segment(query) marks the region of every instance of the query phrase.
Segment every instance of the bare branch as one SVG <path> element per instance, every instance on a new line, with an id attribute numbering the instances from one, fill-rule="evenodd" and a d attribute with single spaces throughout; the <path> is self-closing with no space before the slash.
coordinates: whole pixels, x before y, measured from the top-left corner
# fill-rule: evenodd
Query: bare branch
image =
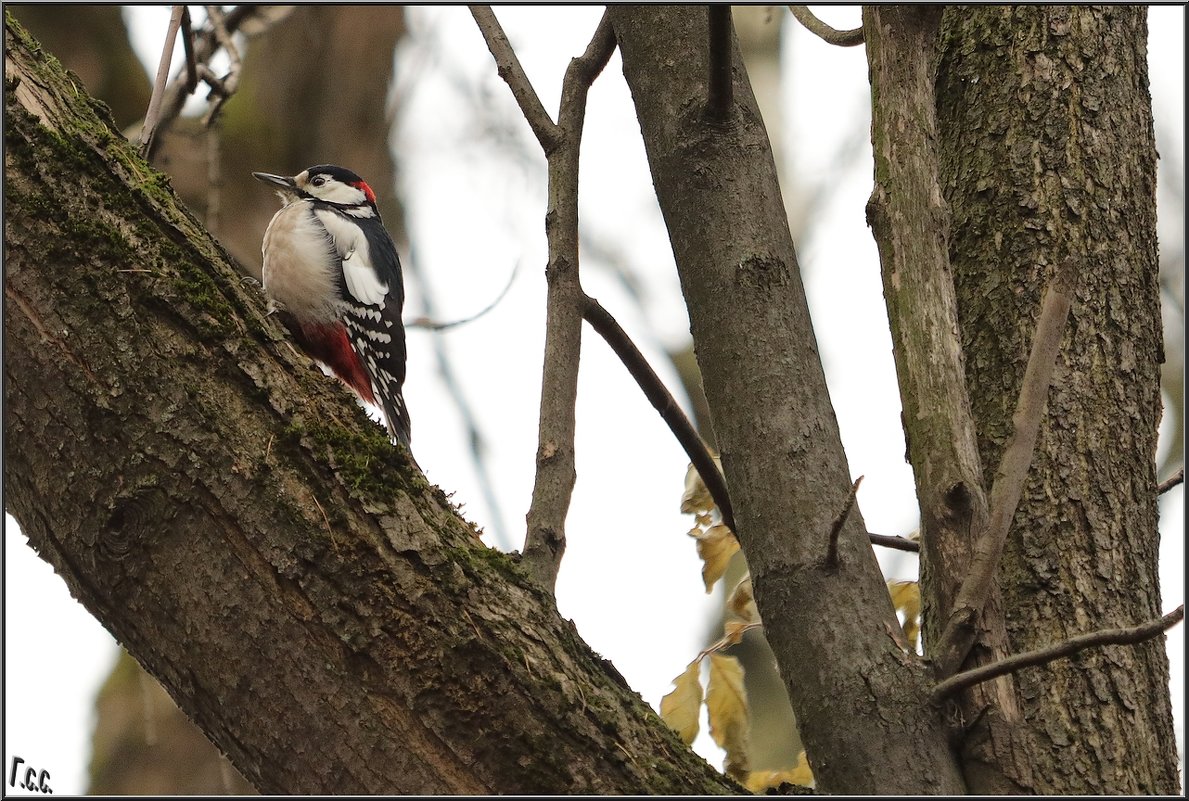
<path id="1" fill-rule="evenodd" d="M 736 532 L 732 508 L 725 480 L 697 431 L 639 350 L 610 313 L 595 299 L 584 296 L 583 317 L 603 338 L 624 364 L 647 398 L 660 414 L 684 450 L 705 484 L 727 527 Z"/>
<path id="2" fill-rule="evenodd" d="M 229 71 L 223 79 L 217 79 L 208 68 L 204 77 L 211 89 L 214 98 L 202 123 L 209 126 L 216 118 L 222 107 L 238 88 L 238 83 L 242 65 L 239 51 L 225 23 L 225 17 L 220 7 L 216 5 L 205 6 L 217 44 L 227 52 L 229 60 Z"/>
<path id="3" fill-rule="evenodd" d="M 920 543 L 904 537 L 868 533 L 869 540 L 872 544 L 908 552 L 920 553 Z"/>
<path id="4" fill-rule="evenodd" d="M 838 539 L 842 529 L 852 509 L 856 499 L 858 489 L 864 477 L 860 475 L 853 483 L 842 508 L 832 525 L 829 535 L 829 541 L 826 559 L 826 566 L 834 567 L 838 565 Z"/>
<path id="5" fill-rule="evenodd" d="M 731 7 L 728 3 L 708 6 L 709 22 L 709 32 L 708 41 L 709 55 L 708 62 L 709 68 L 707 106 L 707 115 L 710 120 L 718 124 L 726 123 L 730 118 L 733 108 L 733 51 L 731 39 L 732 27 Z"/>
<path id="6" fill-rule="evenodd" d="M 1095 646 L 1114 644 L 1136 644 L 1153 638 L 1180 622 L 1184 616 L 1184 605 L 1162 617 L 1134 627 L 1101 630 L 1073 637 L 1068 640 L 1021 654 L 1014 655 L 993 663 L 954 675 L 936 685 L 932 692 L 932 700 L 936 702 L 972 686 L 1027 667 L 1045 664 Z"/>
<path id="7" fill-rule="evenodd" d="M 183 6 L 184 10 L 181 21 L 181 33 L 185 57 L 186 73 L 186 84 L 189 94 L 197 86 L 198 78 L 193 42 L 193 33 L 191 19 L 188 6 Z"/>
<path id="8" fill-rule="evenodd" d="M 165 87 L 160 105 L 159 115 L 155 122 L 155 133 L 147 148 L 147 157 L 152 157 L 161 135 L 181 112 L 187 98 L 196 88 L 197 80 L 190 81 L 188 65 L 186 76 L 177 77 Z M 237 5 L 222 16 L 223 27 L 228 35 L 251 23 L 255 29 L 254 35 L 258 35 L 288 14 L 284 7 L 270 6 Z M 207 24 L 188 39 L 192 50 L 195 78 L 199 76 L 211 58 L 219 50 L 220 42 L 212 21 L 209 17 Z"/>
<path id="9" fill-rule="evenodd" d="M 546 334 L 535 481 L 527 521 L 523 563 L 539 584 L 552 591 L 565 547 L 565 521 L 575 481 L 574 427 L 584 294 L 579 280 L 578 223 L 578 188 L 579 154 L 588 89 L 614 52 L 615 42 L 609 13 L 605 12 L 585 53 L 569 62 L 563 81 L 558 125 L 551 124 L 544 113 L 490 9 L 473 6 L 472 11 L 504 76 L 539 138 L 548 162 L 548 207 L 545 222 L 548 245 Z"/>
<path id="10" fill-rule="evenodd" d="M 804 5 L 788 5 L 792 15 L 809 31 L 827 43 L 842 47 L 856 46 L 865 43 L 864 31 L 862 27 L 846 30 L 838 30 L 826 24 L 817 17 Z"/>
<path id="11" fill-rule="evenodd" d="M 522 67 L 499 22 L 489 6 L 473 5 L 468 7 L 496 62 L 498 74 L 509 86 L 526 120 L 547 156 L 556 148 L 561 137 L 558 127 L 549 116 Z"/>
<path id="12" fill-rule="evenodd" d="M 514 282 L 521 265 L 519 259 L 514 266 L 507 282 L 503 288 L 489 304 L 479 311 L 466 317 L 446 322 L 437 322 L 424 315 L 404 324 L 406 328 L 419 328 L 434 332 L 439 332 L 476 321 L 494 309 L 506 296 Z"/>
<path id="13" fill-rule="evenodd" d="M 990 494 L 986 529 L 977 537 L 970 570 L 963 582 L 940 642 L 936 659 L 940 675 L 948 676 L 958 669 L 976 638 L 973 623 L 990 593 L 1004 544 L 1029 470 L 1066 321 L 1073 299 L 1074 270 L 1071 264 L 1065 264 L 1054 276 L 1045 294 L 1013 419 L 1013 430 L 1005 446 Z"/>
<path id="14" fill-rule="evenodd" d="M 1156 494 L 1161 495 L 1169 491 L 1184 482 L 1184 468 L 1182 467 L 1171 477 L 1158 485 Z"/>
<path id="15" fill-rule="evenodd" d="M 185 5 L 174 5 L 164 42 L 152 93 L 140 134 L 139 144 L 142 156 L 148 156 L 160 118 L 162 105 L 176 38 L 186 9 Z"/>

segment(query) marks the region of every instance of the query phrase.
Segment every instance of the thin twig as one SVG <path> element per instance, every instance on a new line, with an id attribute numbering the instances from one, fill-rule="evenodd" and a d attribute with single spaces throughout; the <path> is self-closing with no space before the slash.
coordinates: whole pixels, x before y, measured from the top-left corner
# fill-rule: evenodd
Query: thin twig
<path id="1" fill-rule="evenodd" d="M 626 367 L 645 395 L 667 424 L 701 477 L 721 515 L 724 524 L 734 532 L 736 528 L 726 482 L 701 438 L 680 407 L 634 343 L 610 313 L 597 300 L 584 295 L 583 317 L 608 344 Z"/>
<path id="2" fill-rule="evenodd" d="M 833 45 L 844 47 L 856 46 L 864 43 L 864 32 L 862 27 L 846 30 L 838 30 L 825 23 L 813 14 L 806 5 L 788 5 L 792 14 L 806 29 L 826 42 Z"/>
<path id="3" fill-rule="evenodd" d="M 552 152 L 559 142 L 562 134 L 545 109 L 522 67 L 499 22 L 489 6 L 472 5 L 468 7 L 496 62 L 498 74 L 509 86 L 526 120 L 547 156 Z"/>
<path id="4" fill-rule="evenodd" d="M 1013 430 L 1005 446 L 990 494 L 986 527 L 976 538 L 970 571 L 964 580 L 939 643 L 937 664 L 941 677 L 952 675 L 964 660 L 976 636 L 974 622 L 990 593 L 1011 522 L 1017 507 L 1033 456 L 1048 393 L 1073 296 L 1074 271 L 1071 264 L 1065 264 L 1053 278 L 1044 297 L 1013 418 Z"/>
<path id="5" fill-rule="evenodd" d="M 732 25 L 731 6 L 727 4 L 717 4 L 708 7 L 709 20 L 708 57 L 709 72 L 708 81 L 707 117 L 716 124 L 724 124 L 730 119 L 733 108 L 733 51 L 731 39 Z"/>
<path id="6" fill-rule="evenodd" d="M 1172 476 L 1157 486 L 1157 494 L 1161 495 L 1169 491 L 1184 482 L 1184 468 L 1182 467 Z"/>
<path id="7" fill-rule="evenodd" d="M 864 477 L 861 475 L 853 482 L 843 506 L 833 523 L 830 530 L 825 564 L 830 567 L 836 567 L 838 563 L 838 542 L 840 534 L 856 500 L 857 491 Z"/>
<path id="8" fill-rule="evenodd" d="M 872 544 L 908 552 L 920 552 L 920 546 L 918 542 L 904 537 L 869 533 L 868 535 L 869 539 Z"/>
<path id="9" fill-rule="evenodd" d="M 1114 644 L 1137 644 L 1153 638 L 1180 622 L 1184 616 L 1184 605 L 1162 617 L 1134 627 L 1101 630 L 1073 637 L 1065 641 L 1013 656 L 954 675 L 936 685 L 931 694 L 935 702 L 955 694 L 972 686 L 1027 667 L 1045 664 L 1095 646 Z"/>
<path id="10" fill-rule="evenodd" d="M 221 135 L 220 126 L 216 124 L 208 127 L 206 132 L 207 154 L 207 205 L 205 217 L 205 225 L 212 235 L 218 236 L 221 225 L 221 195 L 223 183 L 221 166 Z"/>
<path id="11" fill-rule="evenodd" d="M 155 124 L 155 132 L 145 151 L 148 158 L 152 157 L 163 133 L 180 113 L 188 96 L 193 93 L 197 82 L 191 84 L 186 76 L 180 76 L 169 83 L 163 93 L 159 114 Z M 275 14 L 276 6 L 237 5 L 222 16 L 224 30 L 230 35 L 250 20 L 257 20 L 260 24 L 255 36 L 277 21 L 284 18 L 284 14 Z M 208 19 L 208 23 L 191 37 L 196 76 L 218 50 L 220 46 L 212 21 Z"/>
<path id="12" fill-rule="evenodd" d="M 217 117 L 223 106 L 237 90 L 242 64 L 238 48 L 226 26 L 223 12 L 219 6 L 205 6 L 217 43 L 228 53 L 229 63 L 228 73 L 221 80 L 215 79 L 213 73 L 208 69 L 205 77 L 212 90 L 213 100 L 203 120 L 203 125 L 210 126 Z"/>
<path id="13" fill-rule="evenodd" d="M 521 266 L 521 261 L 517 260 L 506 284 L 496 297 L 485 307 L 476 313 L 463 318 L 446 322 L 435 322 L 429 317 L 424 315 L 404 324 L 406 328 L 419 328 L 430 331 L 437 332 L 446 330 L 476 321 L 492 310 L 504 299 L 511 287 Z"/>
<path id="14" fill-rule="evenodd" d="M 149 104 L 141 131 L 139 143 L 142 156 L 147 157 L 158 126 L 175 43 L 185 10 L 184 5 L 175 5 L 173 8 Z"/>

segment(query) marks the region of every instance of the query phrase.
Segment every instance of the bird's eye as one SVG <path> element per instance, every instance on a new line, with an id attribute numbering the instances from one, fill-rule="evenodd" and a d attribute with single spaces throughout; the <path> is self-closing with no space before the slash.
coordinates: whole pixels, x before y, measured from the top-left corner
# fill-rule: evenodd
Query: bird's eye
<path id="1" fill-rule="evenodd" d="M 316 187 L 320 187 L 326 182 L 326 178 L 320 175 L 315 177 L 311 180 L 311 184 Z"/>

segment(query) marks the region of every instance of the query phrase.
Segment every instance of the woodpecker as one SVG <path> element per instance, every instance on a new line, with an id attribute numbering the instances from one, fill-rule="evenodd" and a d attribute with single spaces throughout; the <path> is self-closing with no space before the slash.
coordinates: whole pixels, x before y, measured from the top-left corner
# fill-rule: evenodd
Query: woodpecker
<path id="1" fill-rule="evenodd" d="M 291 177 L 253 171 L 253 177 L 275 188 L 284 206 L 271 219 L 263 239 L 263 285 L 271 307 L 306 353 L 329 369 L 365 402 L 381 409 L 390 436 L 408 448 L 411 422 L 401 393 L 406 374 L 405 334 L 401 318 L 404 296 L 401 267 L 394 244 L 382 222 L 373 191 L 359 175 L 339 166 L 319 164 Z"/>

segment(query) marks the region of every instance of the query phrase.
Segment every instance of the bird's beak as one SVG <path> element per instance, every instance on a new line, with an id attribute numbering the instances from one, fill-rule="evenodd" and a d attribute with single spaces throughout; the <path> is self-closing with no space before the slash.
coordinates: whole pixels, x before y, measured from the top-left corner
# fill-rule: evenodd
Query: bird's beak
<path id="1" fill-rule="evenodd" d="M 253 177 L 265 183 L 271 184 L 278 189 L 290 193 L 294 193 L 298 191 L 293 178 L 261 172 L 252 172 Z"/>

